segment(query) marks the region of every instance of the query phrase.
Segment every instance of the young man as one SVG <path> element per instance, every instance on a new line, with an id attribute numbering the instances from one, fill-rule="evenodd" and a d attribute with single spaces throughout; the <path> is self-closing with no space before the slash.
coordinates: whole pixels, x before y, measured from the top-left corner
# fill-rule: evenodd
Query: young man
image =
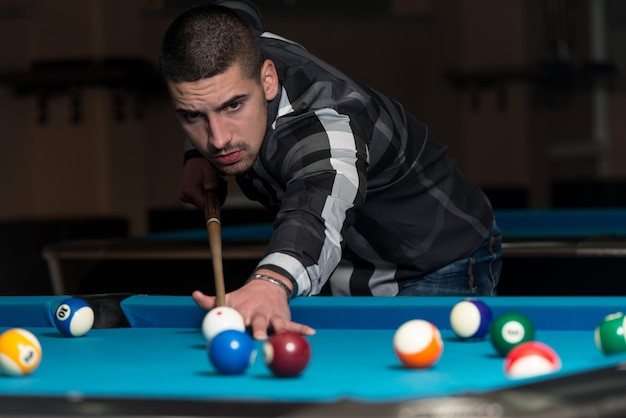
<path id="1" fill-rule="evenodd" d="M 161 48 L 160 63 L 180 123 L 190 143 L 184 168 L 183 200 L 204 207 L 203 189 L 218 188 L 220 176 L 233 175 L 244 193 L 275 213 L 274 232 L 265 255 L 245 285 L 227 295 L 226 302 L 240 312 L 256 338 L 265 339 L 269 328 L 312 334 L 314 329 L 291 321 L 288 298 L 305 295 L 495 295 L 501 264 L 501 238 L 489 201 L 480 189 L 463 176 L 445 150 L 424 124 L 405 112 L 400 104 L 359 84 L 293 42 L 262 30 L 258 10 L 250 3 L 231 0 L 195 7 L 181 14 L 166 31 Z M 215 298 L 196 292 L 192 295 L 197 304 L 209 310 L 215 305 Z"/>

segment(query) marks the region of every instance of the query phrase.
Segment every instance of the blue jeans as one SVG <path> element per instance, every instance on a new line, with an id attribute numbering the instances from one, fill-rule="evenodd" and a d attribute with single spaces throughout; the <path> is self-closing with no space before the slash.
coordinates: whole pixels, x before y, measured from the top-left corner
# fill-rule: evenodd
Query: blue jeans
<path id="1" fill-rule="evenodd" d="M 455 261 L 433 272 L 422 277 L 404 282 L 397 296 L 495 296 L 502 266 L 502 240 L 501 231 L 494 221 L 490 234 L 479 248 L 469 257 Z"/>

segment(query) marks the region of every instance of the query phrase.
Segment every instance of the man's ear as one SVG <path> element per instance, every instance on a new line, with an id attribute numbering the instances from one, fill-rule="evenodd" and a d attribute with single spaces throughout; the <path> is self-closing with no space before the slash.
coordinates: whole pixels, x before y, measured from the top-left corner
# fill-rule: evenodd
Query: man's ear
<path id="1" fill-rule="evenodd" d="M 261 81 L 264 91 L 266 100 L 269 101 L 273 100 L 278 94 L 279 82 L 276 70 L 274 63 L 270 60 L 265 60 L 262 65 L 261 72 Z"/>

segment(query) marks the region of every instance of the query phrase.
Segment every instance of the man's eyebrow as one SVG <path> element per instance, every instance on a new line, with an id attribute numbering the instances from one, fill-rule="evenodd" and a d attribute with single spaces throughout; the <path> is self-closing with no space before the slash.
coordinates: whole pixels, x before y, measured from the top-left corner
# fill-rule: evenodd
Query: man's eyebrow
<path id="1" fill-rule="evenodd" d="M 218 106 L 217 110 L 222 110 L 228 108 L 232 104 L 246 99 L 250 95 L 246 94 L 238 94 L 228 99 Z M 201 114 L 202 112 L 197 111 L 188 109 L 180 108 L 176 108 L 174 112 L 182 114 L 187 114 L 194 113 Z"/>
<path id="2" fill-rule="evenodd" d="M 177 113 L 184 114 L 197 113 L 201 113 L 192 110 L 181 108 L 176 108 L 175 111 Z"/>

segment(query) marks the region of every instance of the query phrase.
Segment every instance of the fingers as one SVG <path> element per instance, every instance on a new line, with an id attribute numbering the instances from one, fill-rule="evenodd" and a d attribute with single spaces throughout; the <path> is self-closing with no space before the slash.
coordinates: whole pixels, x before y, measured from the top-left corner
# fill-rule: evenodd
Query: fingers
<path id="1" fill-rule="evenodd" d="M 251 323 L 252 335 L 255 340 L 266 340 L 268 337 L 267 331 L 269 326 L 269 322 L 265 316 L 257 315 L 252 318 Z"/>
<path id="2" fill-rule="evenodd" d="M 182 190 L 179 195 L 179 200 L 185 203 L 193 204 L 195 206 L 199 208 L 204 208 L 205 203 L 204 192 L 201 187 L 196 187 L 192 189 Z"/>
<path id="3" fill-rule="evenodd" d="M 219 178 L 217 172 L 214 167 L 210 165 L 210 164 L 207 160 L 206 163 L 201 166 L 203 178 L 203 186 L 204 190 L 217 190 L 219 186 Z"/>
<path id="4" fill-rule="evenodd" d="M 313 328 L 309 326 L 301 324 L 293 323 L 297 325 L 297 329 L 292 330 L 298 332 L 303 335 L 310 336 L 315 335 L 317 331 Z"/>
<path id="5" fill-rule="evenodd" d="M 208 296 L 199 291 L 194 291 L 192 294 L 192 298 L 197 305 L 204 309 L 209 310 L 215 307 L 216 301 L 216 297 Z"/>
<path id="6" fill-rule="evenodd" d="M 269 304 L 265 303 L 255 306 L 244 308 L 242 304 L 236 302 L 237 297 L 234 292 L 227 295 L 227 305 L 237 309 L 242 315 L 246 324 L 251 330 L 251 334 L 255 340 L 268 340 L 268 333 L 276 332 L 289 331 L 296 332 L 308 336 L 315 335 L 316 331 L 312 327 L 291 321 L 288 305 L 282 308 L 276 309 L 277 304 Z M 213 309 L 216 305 L 216 298 L 213 296 L 209 296 L 199 291 L 192 292 L 192 298 L 197 305 L 202 308 L 208 310 Z M 279 293 L 281 300 L 284 300 L 284 295 Z M 251 300 L 259 301 L 257 296 Z M 268 306 L 275 308 L 268 310 Z"/>
<path id="7" fill-rule="evenodd" d="M 286 320 L 280 317 L 275 316 L 270 319 L 268 319 L 265 315 L 259 314 L 253 317 L 250 324 L 252 329 L 252 335 L 255 340 L 266 340 L 268 337 L 268 330 L 270 329 L 277 333 L 279 332 L 286 331 L 296 332 L 308 336 L 315 335 L 316 330 L 306 325 Z"/>
<path id="8" fill-rule="evenodd" d="M 219 177 L 215 170 L 205 158 L 192 158 L 187 160 L 183 168 L 182 182 L 179 195 L 179 199 L 184 202 L 192 204 L 199 208 L 204 208 L 204 190 L 210 190 L 218 187 L 219 183 Z"/>

